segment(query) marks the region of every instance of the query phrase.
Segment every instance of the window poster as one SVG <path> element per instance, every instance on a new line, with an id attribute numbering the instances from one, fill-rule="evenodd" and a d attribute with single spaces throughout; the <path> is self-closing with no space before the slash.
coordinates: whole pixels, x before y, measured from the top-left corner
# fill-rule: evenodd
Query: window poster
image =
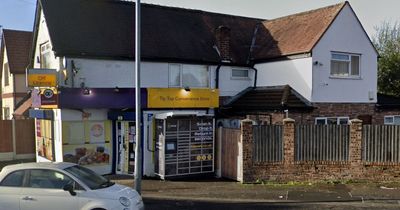
<path id="1" fill-rule="evenodd" d="M 92 122 L 89 124 L 90 132 L 90 143 L 103 143 L 105 142 L 104 129 L 104 122 Z"/>
<path id="2" fill-rule="evenodd" d="M 65 121 L 63 124 L 63 161 L 68 162 L 72 162 L 89 167 L 99 167 L 103 168 L 105 167 L 111 169 L 112 146 L 111 143 L 111 121 Z"/>
<path id="3" fill-rule="evenodd" d="M 49 120 L 37 119 L 36 124 L 36 148 L 38 156 L 40 156 L 47 159 L 51 161 L 54 161 L 54 157 L 53 155 L 54 151 L 53 144 L 52 128 L 52 124 L 51 120 Z"/>

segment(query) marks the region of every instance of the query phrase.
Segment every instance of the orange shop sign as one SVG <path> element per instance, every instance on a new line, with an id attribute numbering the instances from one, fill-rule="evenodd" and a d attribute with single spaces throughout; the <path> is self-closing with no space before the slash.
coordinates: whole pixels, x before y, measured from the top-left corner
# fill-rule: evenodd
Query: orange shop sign
<path id="1" fill-rule="evenodd" d="M 54 74 L 29 74 L 28 77 L 28 86 L 33 87 L 55 87 L 56 85 L 56 75 Z"/>

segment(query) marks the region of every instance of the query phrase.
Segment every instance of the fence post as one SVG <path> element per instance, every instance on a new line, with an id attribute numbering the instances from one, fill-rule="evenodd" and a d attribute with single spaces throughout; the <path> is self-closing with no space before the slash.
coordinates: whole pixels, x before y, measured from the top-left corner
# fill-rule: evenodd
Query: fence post
<path id="1" fill-rule="evenodd" d="M 350 134 L 349 155 L 349 160 L 352 170 L 352 174 L 353 174 L 357 177 L 361 176 L 363 172 L 362 171 L 362 120 L 356 119 L 352 119 L 354 120 L 350 120 Z"/>
<path id="2" fill-rule="evenodd" d="M 239 146 L 239 155 L 241 155 L 241 160 L 242 160 L 240 165 L 242 165 L 241 170 L 239 175 L 241 178 L 240 182 L 245 183 L 252 182 L 254 177 L 253 176 L 252 168 L 253 166 L 253 142 L 254 144 L 253 135 L 253 121 L 249 119 L 246 119 L 241 121 L 241 149 Z"/>
<path id="3" fill-rule="evenodd" d="M 16 152 L 17 154 L 16 147 L 16 121 L 13 117 L 12 122 L 12 135 L 13 151 L 13 160 L 17 159 L 16 158 Z"/>
<path id="4" fill-rule="evenodd" d="M 283 157 L 283 162 L 285 166 L 289 166 L 294 164 L 295 138 L 295 120 L 288 118 L 287 118 L 283 120 L 283 144 L 284 148 Z"/>

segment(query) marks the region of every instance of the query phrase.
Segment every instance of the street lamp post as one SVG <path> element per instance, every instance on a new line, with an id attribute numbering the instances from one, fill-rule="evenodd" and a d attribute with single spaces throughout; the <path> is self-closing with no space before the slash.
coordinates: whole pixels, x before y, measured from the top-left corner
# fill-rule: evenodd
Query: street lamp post
<path id="1" fill-rule="evenodd" d="M 136 0 L 135 9 L 135 108 L 136 120 L 135 118 L 136 124 L 136 137 L 135 160 L 135 168 L 134 187 L 137 192 L 141 195 L 141 189 L 142 167 L 142 157 L 141 134 L 141 94 L 140 75 L 141 49 L 140 40 L 141 29 L 140 25 L 141 9 L 140 0 Z"/>

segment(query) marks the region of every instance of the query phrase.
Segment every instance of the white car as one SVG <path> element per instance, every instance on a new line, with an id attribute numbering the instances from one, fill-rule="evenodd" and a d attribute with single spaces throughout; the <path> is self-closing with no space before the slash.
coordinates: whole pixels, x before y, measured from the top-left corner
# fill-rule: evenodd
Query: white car
<path id="1" fill-rule="evenodd" d="M 86 168 L 72 163 L 62 163 L 29 163 L 5 166 L 0 173 L 0 210 L 100 210 L 144 210 L 144 205 L 141 197 L 134 189 L 111 182 L 105 178 Z"/>

